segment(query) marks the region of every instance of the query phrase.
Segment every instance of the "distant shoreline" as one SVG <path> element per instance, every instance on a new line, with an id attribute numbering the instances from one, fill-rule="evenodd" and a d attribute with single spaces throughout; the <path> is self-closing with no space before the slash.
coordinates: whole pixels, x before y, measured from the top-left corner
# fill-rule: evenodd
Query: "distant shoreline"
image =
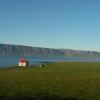
<path id="1" fill-rule="evenodd" d="M 59 62 L 100 62 L 100 58 L 98 57 L 93 57 L 95 58 L 89 57 L 23 57 L 28 60 L 30 65 L 39 64 L 44 63 Z M 17 65 L 20 58 L 21 57 L 0 57 L 0 67 L 6 67 L 13 66 Z"/>

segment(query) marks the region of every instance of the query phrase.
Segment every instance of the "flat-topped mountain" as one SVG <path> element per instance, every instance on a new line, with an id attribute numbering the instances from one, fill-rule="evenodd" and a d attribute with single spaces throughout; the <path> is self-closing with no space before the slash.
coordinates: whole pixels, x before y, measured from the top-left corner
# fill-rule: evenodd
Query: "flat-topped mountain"
<path id="1" fill-rule="evenodd" d="M 56 49 L 48 48 L 34 47 L 19 45 L 5 44 L 0 44 L 0 56 L 100 56 L 100 52 L 92 51 L 88 51 L 78 50 L 64 49 Z"/>

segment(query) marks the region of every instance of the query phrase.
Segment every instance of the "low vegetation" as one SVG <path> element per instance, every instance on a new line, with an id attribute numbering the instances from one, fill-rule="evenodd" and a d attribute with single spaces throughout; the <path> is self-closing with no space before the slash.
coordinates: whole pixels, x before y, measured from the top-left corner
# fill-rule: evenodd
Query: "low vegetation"
<path id="1" fill-rule="evenodd" d="M 41 68 L 37 67 L 33 67 L 21 68 L 17 67 L 9 68 L 1 68 L 0 71 L 0 100 L 42 100 L 100 100 L 100 63 L 96 63 L 70 62 L 62 62 L 58 63 L 51 63 Z"/>

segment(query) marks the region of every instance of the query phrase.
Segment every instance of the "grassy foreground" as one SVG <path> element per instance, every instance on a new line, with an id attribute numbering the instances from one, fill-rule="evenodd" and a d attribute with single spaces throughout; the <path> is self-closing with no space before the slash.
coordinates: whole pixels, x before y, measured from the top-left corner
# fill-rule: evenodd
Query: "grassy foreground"
<path id="1" fill-rule="evenodd" d="M 42 68 L 37 67 L 25 68 L 5 68 L 0 69 L 0 100 L 100 100 L 100 63 L 92 63 L 66 62 L 63 62 L 59 63 L 52 63 Z"/>

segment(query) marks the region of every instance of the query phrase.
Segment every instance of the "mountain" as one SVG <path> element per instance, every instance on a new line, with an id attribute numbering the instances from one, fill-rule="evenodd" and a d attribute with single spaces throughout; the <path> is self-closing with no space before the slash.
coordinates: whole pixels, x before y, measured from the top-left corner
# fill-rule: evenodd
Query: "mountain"
<path id="1" fill-rule="evenodd" d="M 100 52 L 92 51 L 88 51 L 78 50 L 64 49 L 56 49 L 46 48 L 34 47 L 19 45 L 5 44 L 0 44 L 0 56 L 76 56 L 74 57 L 79 56 L 96 56 L 94 57 L 99 56 L 100 56 Z"/>

